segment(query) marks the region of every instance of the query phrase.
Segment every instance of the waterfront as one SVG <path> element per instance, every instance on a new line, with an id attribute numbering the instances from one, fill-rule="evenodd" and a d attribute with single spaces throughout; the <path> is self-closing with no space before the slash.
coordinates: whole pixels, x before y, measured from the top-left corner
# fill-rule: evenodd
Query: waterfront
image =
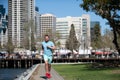
<path id="1" fill-rule="evenodd" d="M 4 69 L 0 69 L 0 80 L 14 80 L 14 78 L 18 75 L 19 75 L 24 72 L 27 70 L 24 68 L 18 68 L 20 69 L 16 68 L 18 69 L 11 68 L 11 69 L 6 68 Z"/>

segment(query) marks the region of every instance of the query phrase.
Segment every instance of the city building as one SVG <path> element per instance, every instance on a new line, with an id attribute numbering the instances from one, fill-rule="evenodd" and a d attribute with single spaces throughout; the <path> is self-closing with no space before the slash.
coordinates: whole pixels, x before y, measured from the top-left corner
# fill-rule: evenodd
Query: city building
<path id="1" fill-rule="evenodd" d="M 59 32 L 60 36 L 59 43 L 60 41 L 61 47 L 65 48 L 66 41 L 69 35 L 70 30 L 71 26 L 71 24 L 74 24 L 76 35 L 77 38 L 81 45 L 80 47 L 82 50 L 84 45 L 83 42 L 83 37 L 85 40 L 85 38 L 89 39 L 90 35 L 90 28 L 89 30 L 90 26 L 90 20 L 89 15 L 83 15 L 80 17 L 73 17 L 69 16 L 61 18 L 57 18 L 56 23 L 56 31 Z M 89 47 L 90 47 L 90 40 L 85 42 L 89 43 L 89 46 L 87 43 L 86 46 Z"/>
<path id="2" fill-rule="evenodd" d="M 56 16 L 55 16 L 52 14 L 44 14 L 40 16 L 40 28 L 41 32 L 40 30 L 41 34 L 41 38 L 43 39 L 45 34 L 49 34 L 51 37 L 55 36 L 56 28 Z"/>
<path id="3" fill-rule="evenodd" d="M 41 35 L 40 30 L 40 15 L 38 7 L 34 8 L 36 9 L 35 12 L 35 36 L 36 40 L 38 40 L 39 42 L 40 37 L 40 33 Z"/>
<path id="4" fill-rule="evenodd" d="M 88 15 L 82 15 L 82 35 L 80 39 L 81 39 L 81 43 L 80 41 L 81 44 L 80 49 L 90 49 L 91 47 L 91 42 L 90 35 L 91 37 L 90 30 L 90 16 Z"/>
<path id="5" fill-rule="evenodd" d="M 91 22 L 90 26 L 90 30 L 91 28 L 90 32 L 92 36 L 91 37 L 91 43 L 93 41 L 95 33 L 94 34 L 94 29 L 95 25 L 98 25 L 96 24 L 100 25 L 100 22 L 96 21 L 91 21 L 90 24 Z"/>
<path id="6" fill-rule="evenodd" d="M 66 39 L 68 38 L 69 34 L 70 27 L 69 22 L 69 18 L 67 17 L 63 18 L 57 18 L 56 21 L 56 32 L 58 32 L 60 36 L 60 39 L 58 40 L 60 43 L 60 47 L 64 47 L 65 48 Z"/>
<path id="7" fill-rule="evenodd" d="M 7 30 L 8 24 L 8 17 L 5 12 L 5 7 L 4 9 L 3 5 L 0 5 L 0 44 L 2 47 L 7 44 L 8 38 L 8 34 L 7 36 L 8 32 L 8 28 Z"/>
<path id="8" fill-rule="evenodd" d="M 14 45 L 18 47 L 20 47 L 23 43 L 24 37 L 27 37 L 23 35 L 25 34 L 24 32 L 24 26 L 25 24 L 31 22 L 29 21 L 33 21 L 34 24 L 35 22 L 34 23 L 35 19 L 35 5 L 34 0 L 8 0 L 8 18 L 9 16 L 8 21 L 8 34 L 9 38 L 11 38 Z"/>

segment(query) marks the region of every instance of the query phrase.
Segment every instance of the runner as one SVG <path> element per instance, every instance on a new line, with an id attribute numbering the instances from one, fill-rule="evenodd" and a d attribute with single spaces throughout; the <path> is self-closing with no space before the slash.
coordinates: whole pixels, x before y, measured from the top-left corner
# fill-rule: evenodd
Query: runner
<path id="1" fill-rule="evenodd" d="M 42 46 L 43 54 L 45 65 L 46 74 L 45 74 L 47 78 L 51 78 L 51 73 L 50 75 L 51 68 L 52 56 L 53 56 L 52 52 L 55 48 L 55 46 L 53 42 L 49 40 L 49 36 L 47 35 L 45 35 L 44 39 L 46 40 L 42 42 Z"/>

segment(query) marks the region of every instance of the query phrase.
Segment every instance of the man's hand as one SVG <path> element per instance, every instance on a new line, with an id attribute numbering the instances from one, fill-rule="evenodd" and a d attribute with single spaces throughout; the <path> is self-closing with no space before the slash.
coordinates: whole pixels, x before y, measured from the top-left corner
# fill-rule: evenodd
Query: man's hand
<path id="1" fill-rule="evenodd" d="M 53 49 L 49 46 L 46 47 L 51 49 Z"/>
<path id="2" fill-rule="evenodd" d="M 55 46 L 47 46 L 47 48 L 54 49 L 55 49 Z"/>

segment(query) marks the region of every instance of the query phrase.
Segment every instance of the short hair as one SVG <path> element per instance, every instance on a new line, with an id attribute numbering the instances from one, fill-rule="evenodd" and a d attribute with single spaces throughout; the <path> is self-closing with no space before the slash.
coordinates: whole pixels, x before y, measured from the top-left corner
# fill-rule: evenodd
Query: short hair
<path id="1" fill-rule="evenodd" d="M 46 35 L 49 39 L 49 35 L 47 34 L 43 37 L 46 37 Z"/>

